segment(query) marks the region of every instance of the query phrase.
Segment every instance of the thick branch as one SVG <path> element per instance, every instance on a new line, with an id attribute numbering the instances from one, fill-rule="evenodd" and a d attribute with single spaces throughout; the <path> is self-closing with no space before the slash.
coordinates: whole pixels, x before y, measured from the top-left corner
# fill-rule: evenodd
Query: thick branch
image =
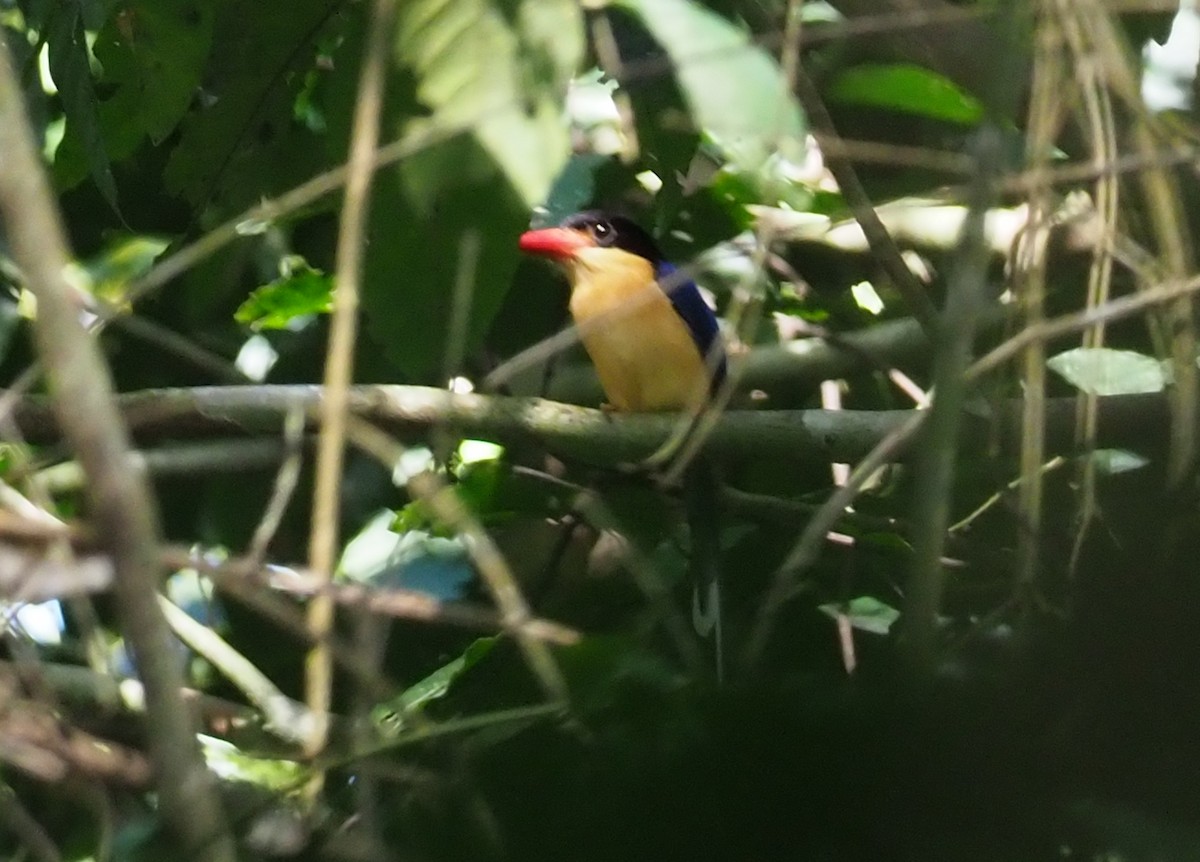
<path id="1" fill-rule="evenodd" d="M 410 386 L 361 386 L 351 389 L 349 405 L 351 412 L 399 435 L 419 436 L 433 427 L 508 445 L 532 443 L 568 460 L 600 466 L 635 463 L 653 453 L 671 433 L 678 418 L 668 415 L 612 416 L 601 411 L 539 399 L 454 394 L 438 389 Z M 856 461 L 907 418 L 911 411 L 736 411 L 724 413 L 704 448 L 708 454 L 721 460 Z M 235 434 L 279 436 L 288 408 L 296 403 L 311 411 L 321 394 L 319 386 L 259 386 L 150 390 L 117 396 L 116 405 L 136 436 L 146 442 Z M 1168 422 L 1164 395 L 1101 397 L 1098 445 L 1156 452 L 1163 449 Z M 1020 403 L 1011 401 L 995 409 L 969 407 L 965 433 L 978 441 L 996 425 L 1003 440 L 1019 439 Z M 13 416 L 23 434 L 32 442 L 50 442 L 61 435 L 59 420 L 44 400 L 28 396 L 18 403 Z M 1075 397 L 1049 399 L 1047 406 L 1048 455 L 1073 452 Z"/>

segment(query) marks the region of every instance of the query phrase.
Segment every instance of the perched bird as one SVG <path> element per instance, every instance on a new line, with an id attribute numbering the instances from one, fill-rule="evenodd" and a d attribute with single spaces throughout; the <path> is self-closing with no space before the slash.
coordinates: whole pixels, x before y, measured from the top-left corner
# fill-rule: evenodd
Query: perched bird
<path id="1" fill-rule="evenodd" d="M 572 287 L 569 308 L 611 407 L 620 411 L 680 410 L 699 407 L 724 379 L 725 361 L 717 321 L 695 284 L 664 259 L 653 239 L 630 219 L 597 211 L 589 211 L 570 216 L 559 227 L 528 231 L 519 238 L 522 251 L 556 260 L 563 266 Z"/>
<path id="2" fill-rule="evenodd" d="M 528 253 L 553 259 L 563 266 L 571 287 L 569 308 L 587 352 L 595 366 L 610 407 L 620 411 L 690 410 L 701 407 L 720 385 L 727 370 L 717 319 L 694 283 L 666 261 L 652 237 L 628 218 L 597 211 L 584 211 L 568 218 L 557 227 L 529 231 L 520 236 L 519 247 Z M 714 634 L 718 678 L 722 673 L 720 587 L 717 566 L 716 482 L 710 464 L 699 459 L 688 467 L 684 477 L 684 497 L 692 543 L 692 567 L 695 584 L 693 623 L 702 635 Z"/>

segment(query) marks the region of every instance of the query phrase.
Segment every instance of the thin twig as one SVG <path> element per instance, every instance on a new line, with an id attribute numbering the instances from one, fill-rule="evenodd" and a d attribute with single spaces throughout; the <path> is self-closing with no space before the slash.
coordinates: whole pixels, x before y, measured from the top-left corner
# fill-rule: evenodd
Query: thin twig
<path id="1" fill-rule="evenodd" d="M 1168 483 L 1178 490 L 1189 477 L 1196 457 L 1198 419 L 1200 408 L 1196 390 L 1200 372 L 1196 364 L 1197 342 L 1193 297 L 1181 296 L 1158 313 L 1161 336 L 1170 348 L 1173 375 L 1171 428 L 1172 444 L 1168 461 Z M 1088 25 L 1091 44 L 1104 70 L 1113 93 L 1133 115 L 1132 140 L 1135 151 L 1148 156 L 1157 151 L 1160 139 L 1164 137 L 1161 122 L 1152 115 L 1141 97 L 1140 82 L 1136 63 L 1109 10 L 1091 0 L 1089 13 L 1081 19 Z M 1161 276 L 1171 280 L 1182 279 L 1194 270 L 1194 256 L 1178 184 L 1165 167 L 1156 163 L 1138 174 L 1150 236 L 1158 250 Z"/>
<path id="2" fill-rule="evenodd" d="M 260 710 L 265 719 L 264 726 L 268 731 L 289 742 L 302 743 L 310 738 L 312 724 L 319 720 L 300 703 L 285 695 L 261 670 L 235 649 L 211 628 L 196 620 L 165 597 L 160 595 L 159 603 L 173 631 L 187 646 L 210 663 Z"/>
<path id="3" fill-rule="evenodd" d="M 266 558 L 268 548 L 285 514 L 297 486 L 303 461 L 303 439 L 305 414 L 302 406 L 297 404 L 288 410 L 284 423 L 283 439 L 286 455 L 276 474 L 271 496 L 247 548 L 246 556 L 260 566 Z"/>
<path id="4" fill-rule="evenodd" d="M 310 568 L 330 579 L 336 559 L 348 392 L 353 373 L 353 355 L 358 323 L 359 286 L 375 150 L 379 135 L 379 122 L 396 5 L 395 0 L 376 0 L 372 12 L 351 136 L 346 192 L 337 242 L 336 288 L 324 380 L 324 392 L 320 407 L 321 433 L 318 445 L 309 555 Z M 329 714 L 332 690 L 332 657 L 324 642 L 333 627 L 333 602 L 321 595 L 309 605 L 309 626 L 318 643 L 306 660 L 305 694 L 310 711 L 319 717 Z M 327 727 L 318 719 L 305 749 L 314 757 L 326 743 Z"/>
<path id="5" fill-rule="evenodd" d="M 912 575 L 904 606 L 905 624 L 903 649 L 910 668 L 921 675 L 932 670 L 936 654 L 937 623 L 944 581 L 942 561 L 950 510 L 952 486 L 966 391 L 964 373 L 972 359 L 978 317 L 984 303 L 988 257 L 984 233 L 984 219 L 994 194 L 992 175 L 999 160 L 1000 144 L 999 131 L 987 124 L 975 133 L 979 173 L 973 186 L 967 221 L 964 225 L 960 248 L 949 279 L 947 301 L 941 327 L 942 342 L 934 359 L 934 398 L 918 458 L 915 498 Z"/>
<path id="6" fill-rule="evenodd" d="M 1031 186 L 1028 200 L 1029 221 L 1014 250 L 1014 285 L 1021 302 L 1025 326 L 1035 326 L 1044 321 L 1049 240 L 1053 207 L 1049 183 L 1044 178 L 1063 119 L 1062 91 L 1066 81 L 1062 26 L 1050 3 L 1044 3 L 1035 52 L 1032 94 L 1028 111 L 1028 147 L 1034 180 L 1041 176 L 1044 180 Z M 1034 342 L 1023 353 L 1021 369 L 1023 390 L 1019 496 L 1018 501 L 1021 525 L 1017 539 L 1016 582 L 1027 587 L 1035 580 L 1041 531 L 1044 453 L 1045 449 L 1046 350 L 1044 342 Z"/>
<path id="7" fill-rule="evenodd" d="M 1084 8 L 1082 3 L 1063 7 L 1064 28 L 1074 56 L 1076 72 L 1082 94 L 1082 107 L 1087 121 L 1081 124 L 1087 131 L 1093 162 L 1097 167 L 1114 161 L 1118 154 L 1116 121 L 1112 95 L 1104 83 L 1104 73 L 1098 53 L 1091 50 L 1087 35 L 1092 28 L 1088 20 L 1092 14 L 1103 14 L 1102 10 Z M 1092 308 L 1102 305 L 1109 300 L 1118 228 L 1120 183 L 1116 175 L 1101 175 L 1096 178 L 1094 194 L 1099 234 L 1089 272 L 1086 306 Z M 1076 527 L 1068 569 L 1070 575 L 1075 573 L 1091 527 L 1099 516 L 1097 463 L 1095 458 L 1082 458 L 1078 467 Z M 1084 451 L 1094 449 L 1099 419 L 1099 395 L 1093 391 L 1080 392 L 1077 419 L 1077 440 Z M 1104 346 L 1106 329 L 1103 321 L 1083 332 L 1082 344 L 1085 348 L 1096 349 Z"/>

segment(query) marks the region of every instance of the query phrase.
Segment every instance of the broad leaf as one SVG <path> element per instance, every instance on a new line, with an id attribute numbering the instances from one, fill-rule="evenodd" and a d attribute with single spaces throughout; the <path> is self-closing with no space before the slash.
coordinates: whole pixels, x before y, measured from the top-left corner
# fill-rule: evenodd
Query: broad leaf
<path id="1" fill-rule="evenodd" d="M 619 0 L 615 5 L 634 14 L 669 56 L 680 89 L 688 105 L 693 123 L 717 141 L 731 162 L 744 169 L 759 169 L 767 157 L 782 145 L 799 152 L 805 133 L 805 122 L 775 58 L 752 42 L 748 33 L 709 9 L 688 0 Z"/>
<path id="2" fill-rule="evenodd" d="M 470 129 L 529 208 L 542 202 L 570 151 L 563 115 L 567 83 L 583 58 L 583 31 L 578 5 L 567 0 L 421 0 L 402 5 L 395 57 L 417 74 L 419 100 L 434 112 L 428 122 L 442 128 L 460 126 Z M 431 205 L 437 192 L 414 177 L 409 186 Z"/>
<path id="3" fill-rule="evenodd" d="M 103 70 L 102 84 L 110 93 L 99 106 L 99 123 L 106 151 L 114 162 L 130 156 L 146 138 L 158 145 L 174 130 L 195 98 L 212 45 L 213 14 L 212 3 L 192 0 L 129 0 L 114 10 L 95 37 L 94 53 Z M 56 154 L 55 165 L 56 179 L 61 187 L 70 187 L 84 178 L 88 169 L 82 138 L 68 134 Z"/>
<path id="4" fill-rule="evenodd" d="M 1165 387 L 1166 379 L 1162 365 L 1152 357 L 1130 351 L 1107 348 L 1076 348 L 1056 355 L 1048 360 L 1047 366 L 1081 391 L 1102 396 L 1159 392 Z"/>
<path id="5" fill-rule="evenodd" d="M 79 4 L 63 3 L 56 11 L 51 20 L 47 37 L 50 72 L 61 96 L 67 123 L 67 135 L 77 141 L 90 174 L 104 199 L 115 211 L 119 211 L 116 185 L 100 124 L 97 97 L 91 73 L 89 53 L 85 38 L 84 22 Z"/>
<path id="6" fill-rule="evenodd" d="M 389 173 L 380 174 L 374 191 L 363 302 L 369 331 L 397 365 L 414 377 L 425 379 L 443 366 L 448 352 L 470 355 L 480 342 L 506 293 L 519 258 L 515 237 L 528 225 L 530 208 L 543 201 L 571 151 L 562 109 L 567 85 L 583 56 L 583 27 L 578 6 L 571 0 L 426 0 L 402 6 L 396 58 L 416 75 L 416 95 L 432 116 L 413 121 L 411 112 L 385 118 L 389 138 L 429 127 L 463 129 L 463 133 L 409 157 Z M 398 73 L 391 88 L 402 90 L 406 77 Z M 466 321 L 452 336 L 451 320 Z"/>
<path id="7" fill-rule="evenodd" d="M 827 94 L 831 101 L 893 110 L 964 125 L 974 125 L 982 119 L 984 111 L 981 103 L 946 77 L 922 67 L 909 64 L 867 64 L 848 69 L 834 81 Z"/>
<path id="8" fill-rule="evenodd" d="M 114 96 L 106 101 L 102 110 L 107 121 L 112 117 L 136 123 L 153 144 L 159 144 L 173 131 L 195 97 L 211 49 L 214 20 L 213 3 L 194 0 L 126 0 L 98 33 L 94 50 L 104 69 L 106 83 L 117 86 Z"/>
<path id="9" fill-rule="evenodd" d="M 320 149 L 294 115 L 295 100 L 304 87 L 306 74 L 315 66 L 317 40 L 325 24 L 343 4 L 340 0 L 295 0 L 289 3 L 224 3 L 214 23 L 211 52 L 196 107 L 180 125 L 181 138 L 168 163 L 164 179 L 168 190 L 197 207 L 215 203 L 223 213 L 235 212 L 266 194 L 275 194 L 310 176 L 323 166 L 316 157 Z"/>

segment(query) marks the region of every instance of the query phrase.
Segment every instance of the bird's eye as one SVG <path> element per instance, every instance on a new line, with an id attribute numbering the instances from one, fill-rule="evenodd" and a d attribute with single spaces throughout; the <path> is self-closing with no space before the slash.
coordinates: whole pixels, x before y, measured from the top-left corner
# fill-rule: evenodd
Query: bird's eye
<path id="1" fill-rule="evenodd" d="M 615 237 L 615 231 L 610 223 L 602 221 L 594 224 L 591 228 L 592 235 L 597 244 L 604 246 L 611 244 Z"/>

